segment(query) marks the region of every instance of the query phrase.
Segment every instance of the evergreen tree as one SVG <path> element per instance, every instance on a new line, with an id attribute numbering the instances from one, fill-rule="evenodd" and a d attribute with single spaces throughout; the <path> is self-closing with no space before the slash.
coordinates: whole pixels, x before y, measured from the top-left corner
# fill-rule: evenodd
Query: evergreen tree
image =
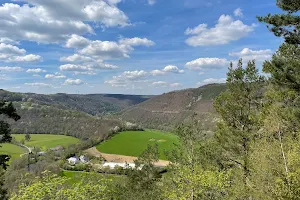
<path id="1" fill-rule="evenodd" d="M 19 121 L 20 117 L 16 112 L 16 110 L 13 106 L 12 103 L 8 103 L 4 101 L 0 101 L 0 115 L 4 115 L 17 121 L 18 119 Z M 6 122 L 2 120 L 0 120 L 0 143 L 3 143 L 10 142 L 12 138 L 10 134 L 10 125 Z M 2 169 L 0 169 L 0 199 L 7 199 L 7 192 L 5 188 L 3 188 L 4 182 Z M 8 168 L 7 167 L 7 161 L 9 161 L 10 157 L 9 155 L 0 155 L 0 167 L 4 169 Z"/>
<path id="2" fill-rule="evenodd" d="M 274 36 L 282 37 L 282 35 L 285 39 L 286 43 L 299 45 L 300 43 L 300 18 L 297 14 L 297 13 L 300 9 L 300 1 L 298 0 L 277 0 L 277 6 L 287 13 L 281 14 L 277 14 L 273 15 L 269 14 L 267 16 L 263 17 L 258 17 L 258 20 L 267 24 L 268 29 L 271 31 L 276 35 Z"/>
<path id="3" fill-rule="evenodd" d="M 243 198 L 247 198 L 251 196 L 250 186 L 251 164 L 250 156 L 251 152 L 251 143 L 257 135 L 257 132 L 259 128 L 259 110 L 261 106 L 261 95 L 264 78 L 259 75 L 254 61 L 248 62 L 247 68 L 243 68 L 243 63 L 240 59 L 238 65 L 234 70 L 232 62 L 229 68 L 229 72 L 227 74 L 227 90 L 218 97 L 217 98 L 214 105 L 222 120 L 218 125 L 218 129 L 216 134 L 216 138 L 223 150 L 224 167 L 228 166 L 229 167 L 235 166 L 236 172 L 235 177 L 241 176 L 241 181 L 245 184 L 240 184 L 237 179 L 237 185 L 240 187 L 237 192 L 241 192 L 241 194 L 236 194 L 239 196 L 243 195 Z M 242 170 L 241 174 L 237 171 Z"/>

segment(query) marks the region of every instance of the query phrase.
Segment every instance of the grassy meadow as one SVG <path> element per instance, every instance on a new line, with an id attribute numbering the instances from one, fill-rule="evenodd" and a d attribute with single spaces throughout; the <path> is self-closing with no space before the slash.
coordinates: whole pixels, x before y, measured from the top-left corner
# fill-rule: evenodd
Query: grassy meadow
<path id="1" fill-rule="evenodd" d="M 160 155 L 160 159 L 166 159 L 165 154 L 164 156 L 164 151 L 172 149 L 173 143 L 177 143 L 177 138 L 175 135 L 168 133 L 155 130 L 147 130 L 145 131 L 128 131 L 119 133 L 114 136 L 109 140 L 102 143 L 96 146 L 99 151 L 103 153 L 114 154 L 129 156 L 139 156 L 146 148 L 148 144 L 153 144 L 157 143 L 159 148 Z"/>
<path id="2" fill-rule="evenodd" d="M 30 141 L 25 141 L 25 145 L 31 147 L 39 147 L 44 150 L 55 147 L 59 145 L 66 146 L 73 144 L 75 144 L 79 142 L 79 139 L 73 137 L 61 135 L 40 134 L 30 134 L 31 138 Z M 20 141 L 25 138 L 25 134 L 14 134 L 11 136 L 15 137 L 17 141 Z"/>
<path id="3" fill-rule="evenodd" d="M 18 146 L 12 144 L 8 144 L 4 143 L 6 144 L 1 144 L 0 150 L 0 154 L 7 155 L 8 155 L 12 156 L 11 160 L 15 158 L 19 158 L 21 154 L 26 153 L 26 150 Z"/>

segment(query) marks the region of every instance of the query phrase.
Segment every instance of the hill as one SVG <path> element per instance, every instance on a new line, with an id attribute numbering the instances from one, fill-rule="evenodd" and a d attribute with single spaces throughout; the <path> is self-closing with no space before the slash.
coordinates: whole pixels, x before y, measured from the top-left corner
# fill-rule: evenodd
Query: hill
<path id="1" fill-rule="evenodd" d="M 85 95 L 73 94 L 69 94 L 61 93 L 48 95 L 31 93 L 17 93 L 9 92 L 4 90 L 0 90 L 0 99 L 4 99 L 9 101 L 20 102 L 28 102 L 35 103 L 41 105 L 46 105 L 55 107 L 61 109 L 70 110 L 74 110 L 87 113 L 91 115 L 95 115 L 100 116 L 107 114 L 118 112 L 124 109 L 129 107 L 140 103 L 147 100 L 153 96 L 133 95 L 111 94 L 91 94 Z"/>
<path id="2" fill-rule="evenodd" d="M 109 129 L 110 129 L 116 126 L 120 126 L 121 122 L 119 120 L 109 119 L 105 119 L 97 117 L 81 112 L 69 110 L 60 109 L 54 106 L 40 105 L 35 103 L 27 102 L 14 102 L 17 112 L 21 117 L 20 121 L 7 120 L 11 125 L 12 133 L 25 134 L 25 133 L 36 134 L 42 133 L 43 134 L 55 134 L 71 136 L 78 138 L 85 139 L 93 137 L 102 139 L 107 137 L 109 134 Z M 4 118 L 4 116 L 0 116 L 0 119 Z"/>
<path id="3" fill-rule="evenodd" d="M 188 118 L 194 113 L 197 113 L 197 115 L 203 122 L 207 129 L 211 129 L 215 125 L 216 117 L 215 111 L 213 105 L 213 100 L 222 92 L 226 89 L 225 84 L 210 84 L 197 88 L 181 90 L 182 91 L 176 91 L 157 96 L 139 104 L 124 110 L 118 115 L 123 119 L 127 121 L 142 124 L 144 127 L 149 128 L 167 130 L 172 130 L 174 126 Z"/>

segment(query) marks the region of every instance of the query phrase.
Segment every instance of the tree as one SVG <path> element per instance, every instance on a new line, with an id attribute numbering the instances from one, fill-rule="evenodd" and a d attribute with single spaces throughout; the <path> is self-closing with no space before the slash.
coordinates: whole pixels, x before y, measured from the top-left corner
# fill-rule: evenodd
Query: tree
<path id="1" fill-rule="evenodd" d="M 148 146 L 135 162 L 135 168 L 130 169 L 126 170 L 127 177 L 124 184 L 118 183 L 115 188 L 115 199 L 125 200 L 138 199 L 150 199 L 157 200 L 162 199 L 161 192 L 162 194 L 162 189 L 159 183 L 162 176 L 160 173 L 160 169 L 155 166 L 154 167 L 154 163 L 158 161 L 159 157 L 158 146 L 157 144 L 153 145 L 148 145 Z"/>
<path id="2" fill-rule="evenodd" d="M 202 128 L 202 124 L 200 120 L 196 119 L 196 115 L 193 115 L 191 120 L 178 126 L 175 131 L 175 133 L 179 139 L 179 144 L 177 144 L 172 152 L 168 155 L 171 162 L 170 166 L 168 168 L 168 173 L 165 174 L 163 178 L 163 191 L 164 199 L 192 199 L 190 200 L 199 199 L 212 199 L 225 198 L 226 194 L 226 189 L 229 183 L 229 175 L 231 174 L 226 171 L 220 171 L 213 161 L 214 157 L 212 152 L 210 150 L 211 147 L 216 147 L 210 141 L 210 139 L 205 139 L 206 131 Z"/>
<path id="3" fill-rule="evenodd" d="M 20 116 L 16 113 L 16 109 L 13 107 L 12 103 L 8 103 L 4 101 L 0 101 L 0 115 L 4 115 L 15 120 L 16 121 L 20 119 Z M 1 137 L 0 139 L 0 143 L 3 143 L 10 142 L 12 139 L 10 132 L 10 125 L 6 122 L 2 120 L 0 120 L 0 133 Z M 0 199 L 7 199 L 7 192 L 3 187 L 4 182 L 3 177 L 3 172 L 1 168 L 0 171 Z M 9 161 L 10 157 L 9 155 L 0 155 L 0 167 L 4 169 L 6 169 L 8 165 L 7 166 L 7 161 Z"/>
<path id="4" fill-rule="evenodd" d="M 229 68 L 229 72 L 227 74 L 227 90 L 216 98 L 214 105 L 222 120 L 218 124 L 218 129 L 216 135 L 216 139 L 221 147 L 223 148 L 222 154 L 225 167 L 233 167 L 237 173 L 235 176 L 238 177 L 238 171 L 242 170 L 241 180 L 245 184 L 235 183 L 241 187 L 239 190 L 242 194 L 244 198 L 249 198 L 251 195 L 250 187 L 251 163 L 250 157 L 251 149 L 251 144 L 256 136 L 259 129 L 259 110 L 261 106 L 261 96 L 264 79 L 263 77 L 259 75 L 254 61 L 249 61 L 246 67 L 244 69 L 242 60 L 239 60 L 238 66 L 234 70 L 232 62 Z"/>
<path id="5" fill-rule="evenodd" d="M 30 141 L 31 137 L 29 133 L 26 133 L 25 137 L 25 141 Z"/>
<path id="6" fill-rule="evenodd" d="M 269 14 L 267 16 L 263 17 L 258 17 L 258 20 L 267 24 L 267 26 L 271 32 L 272 32 L 278 37 L 284 37 L 286 43 L 291 44 L 299 45 L 300 43 L 300 18 L 297 14 L 297 13 L 300 9 L 300 2 L 297 0 L 277 0 L 277 6 L 287 13 L 283 14 L 277 14 L 273 15 Z"/>
<path id="7" fill-rule="evenodd" d="M 37 177 L 29 184 L 22 184 L 18 192 L 11 195 L 11 200 L 21 200 L 36 199 L 45 200 L 52 199 L 50 200 L 73 199 L 81 200 L 90 199 L 111 199 L 111 191 L 109 187 L 111 180 L 107 179 L 102 179 L 94 173 L 87 175 L 82 177 L 81 181 L 78 183 L 71 184 L 69 179 L 65 177 L 61 177 L 57 175 L 51 175 L 47 170 L 41 178 Z"/>

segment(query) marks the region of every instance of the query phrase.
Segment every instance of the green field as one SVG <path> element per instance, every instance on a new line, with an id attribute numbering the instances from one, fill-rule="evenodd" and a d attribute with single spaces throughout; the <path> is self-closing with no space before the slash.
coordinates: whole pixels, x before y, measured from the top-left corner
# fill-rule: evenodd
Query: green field
<path id="1" fill-rule="evenodd" d="M 103 153 L 123 155 L 130 156 L 139 156 L 146 148 L 148 144 L 153 144 L 157 143 L 159 148 L 160 155 L 160 159 L 166 159 L 165 154 L 164 156 L 164 151 L 172 149 L 173 143 L 177 143 L 177 137 L 173 134 L 162 132 L 154 130 L 147 130 L 145 131 L 130 131 L 122 132 L 116 135 L 109 140 L 102 143 L 96 146 L 99 151 Z"/>
<path id="2" fill-rule="evenodd" d="M 1 144 L 0 150 L 0 154 L 6 155 L 10 155 L 12 156 L 11 160 L 15 158 L 19 158 L 21 154 L 26 153 L 25 149 L 22 148 L 18 146 L 11 144 Z"/>
<path id="3" fill-rule="evenodd" d="M 40 134 L 39 134 L 30 134 L 31 137 L 30 141 L 26 142 L 25 143 L 26 146 L 33 147 L 39 147 L 44 150 L 46 150 L 50 148 L 53 148 L 59 145 L 66 146 L 73 144 L 75 144 L 79 142 L 79 139 L 73 137 L 61 135 Z M 12 136 L 16 138 L 17 141 L 20 141 L 25 138 L 25 134 L 13 134 Z"/>

